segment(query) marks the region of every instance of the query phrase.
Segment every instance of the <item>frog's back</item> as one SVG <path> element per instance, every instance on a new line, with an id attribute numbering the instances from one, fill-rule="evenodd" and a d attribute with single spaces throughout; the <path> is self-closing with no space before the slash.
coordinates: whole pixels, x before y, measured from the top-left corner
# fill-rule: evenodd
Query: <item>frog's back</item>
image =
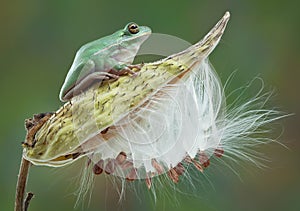
<path id="1" fill-rule="evenodd" d="M 101 54 L 101 51 L 103 51 L 103 53 L 108 52 L 105 50 L 107 50 L 112 46 L 112 42 L 110 36 L 107 36 L 91 42 L 90 42 L 82 46 L 78 51 L 76 55 L 76 57 L 84 59 L 88 59 L 98 52 Z"/>
<path id="2" fill-rule="evenodd" d="M 60 98 L 63 102 L 63 97 L 65 93 L 68 89 L 72 88 L 76 81 L 88 74 L 90 72 L 82 72 L 83 68 L 85 67 L 89 60 L 94 60 L 93 55 L 97 54 L 98 60 L 102 61 L 107 56 L 110 49 L 113 44 L 112 40 L 110 36 L 107 36 L 94 41 L 88 43 L 82 46 L 77 52 L 75 58 L 67 75 L 64 83 L 61 90 L 60 94 Z M 82 74 L 81 76 L 79 75 Z"/>

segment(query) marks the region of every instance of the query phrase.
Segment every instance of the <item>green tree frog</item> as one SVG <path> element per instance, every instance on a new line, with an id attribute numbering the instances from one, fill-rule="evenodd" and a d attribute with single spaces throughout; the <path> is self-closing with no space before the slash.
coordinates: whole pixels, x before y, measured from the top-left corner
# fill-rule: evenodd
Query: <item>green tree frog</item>
<path id="1" fill-rule="evenodd" d="M 86 90 L 91 85 L 97 81 L 105 80 L 114 78 L 115 79 L 122 75 L 130 73 L 133 74 L 132 67 L 141 68 L 137 65 L 131 65 L 142 43 L 148 38 L 151 33 L 151 28 L 144 26 L 139 26 L 136 24 L 131 22 L 126 25 L 124 29 L 119 30 L 110 35 L 91 42 L 84 45 L 78 50 L 60 91 L 59 97 L 62 102 L 66 101 Z"/>

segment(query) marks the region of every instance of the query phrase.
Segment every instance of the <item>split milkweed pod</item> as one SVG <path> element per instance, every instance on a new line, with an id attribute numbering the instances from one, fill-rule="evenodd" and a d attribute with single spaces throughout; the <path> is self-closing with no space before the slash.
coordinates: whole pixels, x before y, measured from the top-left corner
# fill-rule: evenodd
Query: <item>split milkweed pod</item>
<path id="1" fill-rule="evenodd" d="M 58 167 L 72 163 L 82 157 L 87 156 L 95 174 L 99 174 L 103 172 L 129 180 L 144 179 L 148 188 L 153 187 L 151 178 L 163 174 L 168 175 L 171 180 L 177 183 L 180 176 L 186 172 L 184 165 L 191 163 L 201 172 L 209 165 L 209 156 L 215 153 L 219 158 L 224 152 L 230 154 L 236 153 L 236 148 L 231 148 L 233 140 L 239 139 L 247 144 L 240 143 L 240 146 L 245 146 L 255 140 L 247 138 L 259 127 L 276 119 L 280 118 L 277 111 L 258 108 L 250 110 L 252 104 L 260 100 L 259 96 L 238 108 L 233 108 L 229 111 L 226 110 L 225 98 L 222 85 L 214 70 L 208 60 L 209 55 L 219 42 L 228 22 L 230 16 L 227 11 L 222 18 L 201 41 L 183 51 L 156 62 L 144 64 L 141 69 L 132 69 L 138 74 L 134 77 L 122 76 L 116 81 L 104 81 L 100 86 L 96 84 L 84 93 L 75 97 L 56 112 L 28 139 L 26 143 L 35 143 L 34 145 L 24 144 L 24 158 L 36 165 L 43 165 Z M 240 155 L 244 159 L 252 160 L 250 155 L 241 151 Z"/>

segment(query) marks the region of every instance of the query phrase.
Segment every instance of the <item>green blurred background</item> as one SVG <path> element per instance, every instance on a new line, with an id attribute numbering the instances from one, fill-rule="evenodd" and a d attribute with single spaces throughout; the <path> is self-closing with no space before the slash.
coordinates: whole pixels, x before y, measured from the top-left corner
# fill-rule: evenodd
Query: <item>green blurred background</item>
<path id="1" fill-rule="evenodd" d="M 155 205 L 149 197 L 138 197 L 134 194 L 128 193 L 123 201 L 118 206 L 118 196 L 102 174 L 97 180 L 90 205 L 77 208 L 77 210 L 239 210 L 300 210 L 300 166 L 299 117 L 300 65 L 299 42 L 300 24 L 299 1 L 259 0 L 246 0 L 242 1 L 228 0 L 219 1 L 213 0 L 183 1 L 179 0 L 167 1 L 158 0 L 146 1 L 134 1 L 70 0 L 66 1 L 13 0 L 1 2 L 0 23 L 1 30 L 0 37 L 0 68 L 1 72 L 0 83 L 1 101 L 0 118 L 0 164 L 1 168 L 0 183 L 0 210 L 13 210 L 15 187 L 22 150 L 20 142 L 25 138 L 24 119 L 35 113 L 56 110 L 61 104 L 58 98 L 59 90 L 76 51 L 83 43 L 111 33 L 123 27 L 127 22 L 131 21 L 150 26 L 154 32 L 173 35 L 193 43 L 202 38 L 205 34 L 228 9 L 231 13 L 231 19 L 222 41 L 210 58 L 223 82 L 236 70 L 235 78 L 230 85 L 232 90 L 244 85 L 254 77 L 259 76 L 263 78 L 267 89 L 274 89 L 276 94 L 272 101 L 272 105 L 295 115 L 278 122 L 279 128 L 284 128 L 279 139 L 290 149 L 274 144 L 260 148 L 269 158 L 268 168 L 258 169 L 243 164 L 243 168 L 236 167 L 242 179 L 223 166 L 211 166 L 208 170 L 208 179 L 202 176 L 192 195 L 183 194 L 160 196 Z M 32 167 L 30 173 L 28 189 L 36 193 L 29 210 L 72 210 L 76 199 L 74 192 L 79 174 L 81 163 L 62 169 L 55 169 L 43 167 Z M 147 187 L 143 184 L 135 186 L 142 192 Z"/>

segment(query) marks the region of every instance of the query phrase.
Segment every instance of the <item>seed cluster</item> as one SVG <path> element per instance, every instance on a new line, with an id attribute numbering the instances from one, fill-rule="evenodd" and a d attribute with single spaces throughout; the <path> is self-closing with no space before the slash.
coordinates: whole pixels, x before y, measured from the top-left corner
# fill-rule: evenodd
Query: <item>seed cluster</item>
<path id="1" fill-rule="evenodd" d="M 163 174 L 166 170 L 169 178 L 175 183 L 179 183 L 179 177 L 184 174 L 186 170 L 185 166 L 192 164 L 195 168 L 201 172 L 210 165 L 210 160 L 207 154 L 203 151 L 199 151 L 194 159 L 189 156 L 187 156 L 180 162 L 174 167 L 169 168 L 160 163 L 156 160 L 152 158 L 152 165 L 157 172 L 147 172 L 146 176 L 144 179 L 147 187 L 150 189 L 152 184 L 152 177 Z M 109 175 L 115 173 L 116 171 L 120 171 L 124 172 L 124 176 L 127 181 L 133 181 L 141 178 L 138 173 L 138 169 L 134 167 L 133 163 L 129 160 L 127 160 L 127 156 L 125 152 L 120 152 L 116 158 L 112 158 L 108 160 L 101 159 L 93 165 L 92 170 L 95 175 L 99 175 L 104 172 Z M 215 149 L 214 155 L 219 158 L 223 155 L 224 152 L 222 148 Z M 90 158 L 87 163 L 88 166 L 91 165 L 92 161 Z"/>

